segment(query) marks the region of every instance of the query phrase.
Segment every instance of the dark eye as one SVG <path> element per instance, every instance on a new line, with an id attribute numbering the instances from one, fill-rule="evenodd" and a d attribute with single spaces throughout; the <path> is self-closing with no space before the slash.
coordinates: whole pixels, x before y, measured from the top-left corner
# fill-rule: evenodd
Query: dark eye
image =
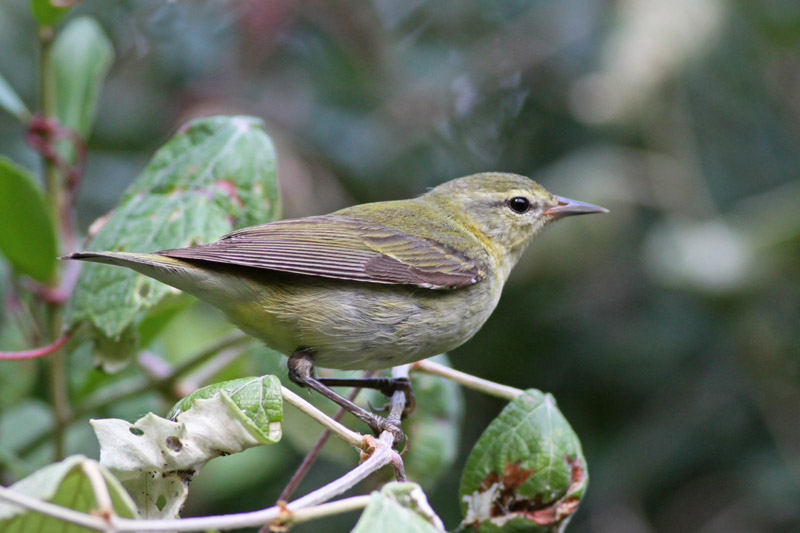
<path id="1" fill-rule="evenodd" d="M 519 196 L 510 198 L 507 203 L 507 204 L 510 209 L 517 213 L 522 214 L 528 211 L 531 207 L 530 201 L 524 197 Z"/>

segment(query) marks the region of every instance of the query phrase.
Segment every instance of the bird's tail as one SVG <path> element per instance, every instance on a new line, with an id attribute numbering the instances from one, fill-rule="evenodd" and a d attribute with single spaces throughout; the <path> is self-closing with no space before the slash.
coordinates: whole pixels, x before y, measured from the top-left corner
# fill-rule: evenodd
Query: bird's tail
<path id="1" fill-rule="evenodd" d="M 188 262 L 153 253 L 109 252 L 78 252 L 59 258 L 67 260 L 78 260 L 126 267 L 182 290 L 186 290 L 194 285 L 193 281 L 202 275 L 202 270 Z M 186 292 L 194 292 L 190 290 Z"/>
<path id="2" fill-rule="evenodd" d="M 141 272 L 150 276 L 150 270 L 154 268 L 179 268 L 187 263 L 161 255 L 152 253 L 109 252 L 88 252 L 77 252 L 59 258 L 63 260 L 79 260 L 127 267 Z"/>

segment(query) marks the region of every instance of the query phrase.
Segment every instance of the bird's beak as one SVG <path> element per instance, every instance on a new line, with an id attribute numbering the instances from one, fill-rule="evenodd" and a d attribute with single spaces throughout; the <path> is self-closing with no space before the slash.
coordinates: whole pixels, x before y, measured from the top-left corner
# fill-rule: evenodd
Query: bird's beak
<path id="1" fill-rule="evenodd" d="M 606 213 L 610 211 L 602 207 L 591 204 L 570 199 L 558 196 L 554 196 L 558 201 L 557 205 L 547 209 L 542 214 L 550 220 L 554 220 L 568 216 L 596 213 Z"/>

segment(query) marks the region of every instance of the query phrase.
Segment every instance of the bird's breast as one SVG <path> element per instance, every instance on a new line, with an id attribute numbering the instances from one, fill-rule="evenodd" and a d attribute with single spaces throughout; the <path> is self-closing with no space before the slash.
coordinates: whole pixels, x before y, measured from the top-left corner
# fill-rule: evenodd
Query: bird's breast
<path id="1" fill-rule="evenodd" d="M 499 300 L 501 282 L 492 276 L 470 286 L 455 289 L 435 290 L 402 285 L 384 285 L 291 275 L 266 275 L 250 281 L 248 290 L 239 290 L 237 303 L 224 310 L 237 325 L 247 332 L 261 339 L 269 346 L 287 355 L 301 347 L 315 351 L 315 364 L 324 367 L 342 369 L 379 369 L 412 362 L 454 349 L 472 337 L 489 317 Z"/>

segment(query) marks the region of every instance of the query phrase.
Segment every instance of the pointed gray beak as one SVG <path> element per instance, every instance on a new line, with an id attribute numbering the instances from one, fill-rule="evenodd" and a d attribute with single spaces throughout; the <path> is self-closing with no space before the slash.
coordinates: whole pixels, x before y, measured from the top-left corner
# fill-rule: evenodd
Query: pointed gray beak
<path id="1" fill-rule="evenodd" d="M 551 221 L 568 216 L 597 213 L 606 213 L 610 211 L 602 207 L 591 204 L 570 199 L 558 196 L 554 196 L 558 201 L 557 205 L 547 209 L 542 214 Z"/>

